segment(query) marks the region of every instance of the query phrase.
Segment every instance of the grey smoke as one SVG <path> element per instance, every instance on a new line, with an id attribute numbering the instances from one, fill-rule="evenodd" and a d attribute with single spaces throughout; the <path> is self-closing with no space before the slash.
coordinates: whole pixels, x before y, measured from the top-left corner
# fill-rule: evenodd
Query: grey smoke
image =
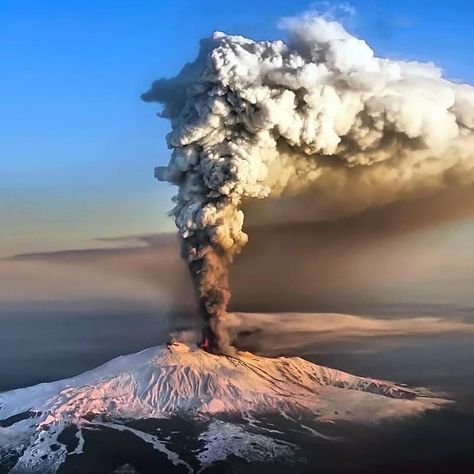
<path id="1" fill-rule="evenodd" d="M 205 323 L 204 334 L 211 338 L 211 350 L 229 352 L 230 346 L 224 321 L 230 296 L 228 266 L 247 242 L 242 206 L 252 200 L 310 193 L 308 213 L 319 213 L 319 220 L 332 219 L 403 200 L 430 195 L 452 186 L 460 187 L 472 184 L 474 176 L 474 87 L 447 81 L 433 64 L 399 61 L 376 57 L 366 42 L 348 33 L 340 23 L 317 16 L 306 15 L 284 21 L 289 41 L 257 41 L 218 32 L 202 42 L 199 56 L 174 78 L 158 80 L 142 98 L 147 101 L 157 101 L 164 104 L 162 116 L 170 119 L 172 128 L 167 138 L 168 146 L 173 149 L 169 165 L 156 169 L 156 178 L 178 185 L 173 213 L 182 245 L 182 253 L 193 275 Z"/>

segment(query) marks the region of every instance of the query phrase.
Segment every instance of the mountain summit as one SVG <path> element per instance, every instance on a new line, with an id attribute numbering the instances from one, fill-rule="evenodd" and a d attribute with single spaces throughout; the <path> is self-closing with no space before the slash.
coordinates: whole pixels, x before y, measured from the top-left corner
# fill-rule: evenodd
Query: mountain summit
<path id="1" fill-rule="evenodd" d="M 321 438 L 331 438 L 315 427 L 341 420 L 353 422 L 372 423 L 385 418 L 406 416 L 436 408 L 444 402 L 421 389 L 414 389 L 384 381 L 359 377 L 311 363 L 301 358 L 291 357 L 268 358 L 245 352 L 232 356 L 217 355 L 180 343 L 171 343 L 114 359 L 99 367 L 72 378 L 0 394 L 0 465 L 14 472 L 54 472 L 68 459 L 83 455 L 88 448 L 87 435 L 92 430 L 110 429 L 136 437 L 166 456 L 177 468 L 193 472 L 197 466 L 201 469 L 230 455 L 252 458 L 264 455 L 265 459 L 288 455 L 297 449 L 293 444 L 269 436 L 268 425 L 258 421 L 262 417 L 279 416 L 292 421 L 302 430 Z M 152 429 L 137 425 L 137 420 L 170 420 L 176 417 L 197 423 L 202 429 L 197 437 L 199 441 L 194 462 L 185 459 L 172 446 L 172 435 L 164 436 L 156 426 Z M 244 437 L 248 443 L 234 441 Z"/>

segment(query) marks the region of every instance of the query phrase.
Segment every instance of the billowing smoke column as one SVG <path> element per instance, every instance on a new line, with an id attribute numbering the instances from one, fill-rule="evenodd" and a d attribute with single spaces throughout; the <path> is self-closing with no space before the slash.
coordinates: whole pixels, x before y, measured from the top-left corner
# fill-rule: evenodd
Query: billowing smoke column
<path id="1" fill-rule="evenodd" d="M 247 200 L 290 193 L 313 192 L 319 201 L 314 204 L 341 202 L 333 208 L 328 203 L 329 213 L 353 212 L 440 190 L 450 185 L 472 184 L 474 161 L 474 87 L 448 82 L 433 64 L 397 61 L 376 57 L 366 42 L 351 35 L 339 23 L 319 17 L 304 16 L 286 22 L 289 41 L 255 41 L 242 37 L 217 33 L 202 42 L 199 56 L 174 78 L 158 80 L 142 98 L 147 101 L 157 101 L 164 104 L 162 116 L 171 119 L 172 129 L 166 140 L 173 150 L 169 166 L 156 168 L 157 179 L 176 184 L 179 188 L 173 213 L 182 243 L 182 251 L 194 278 L 205 322 L 205 334 L 214 352 L 228 352 L 230 347 L 222 323 L 229 299 L 228 266 L 248 240 L 243 228 L 244 218 L 241 205 Z"/>

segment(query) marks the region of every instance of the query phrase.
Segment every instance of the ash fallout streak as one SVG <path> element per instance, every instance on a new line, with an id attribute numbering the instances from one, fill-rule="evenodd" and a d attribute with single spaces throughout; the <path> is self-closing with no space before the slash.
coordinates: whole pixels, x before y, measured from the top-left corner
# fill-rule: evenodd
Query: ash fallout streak
<path id="1" fill-rule="evenodd" d="M 157 80 L 142 97 L 146 101 L 156 101 L 164 105 L 161 116 L 170 119 L 172 128 L 166 140 L 173 151 L 168 166 L 156 168 L 156 178 L 178 185 L 173 213 L 182 245 L 182 253 L 192 273 L 204 320 L 204 336 L 213 352 L 232 353 L 231 343 L 223 322 L 230 297 L 228 273 L 230 264 L 247 242 L 242 207 L 248 200 L 292 196 L 302 193 L 314 195 L 314 208 L 320 210 L 319 221 L 331 220 L 395 202 L 433 195 L 447 188 L 469 186 L 474 180 L 474 87 L 447 81 L 433 64 L 398 61 L 377 57 L 366 42 L 353 36 L 339 23 L 323 17 L 306 15 L 285 20 L 281 23 L 288 33 L 288 41 L 257 41 L 218 32 L 202 41 L 198 59 L 186 65 L 175 78 Z"/>

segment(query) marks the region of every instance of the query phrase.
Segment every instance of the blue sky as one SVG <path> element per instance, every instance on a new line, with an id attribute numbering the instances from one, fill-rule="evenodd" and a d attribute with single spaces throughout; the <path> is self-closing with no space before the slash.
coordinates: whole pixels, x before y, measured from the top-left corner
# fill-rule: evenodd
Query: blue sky
<path id="1" fill-rule="evenodd" d="M 278 18 L 299 14 L 312 8 L 312 3 L 298 0 L 156 1 L 85 0 L 81 1 L 0 1 L 0 86 L 2 98 L 0 108 L 0 221 L 0 256 L 23 252 L 89 246 L 94 238 L 167 230 L 173 226 L 164 214 L 170 207 L 171 188 L 153 181 L 153 167 L 168 160 L 164 138 L 169 124 L 154 115 L 158 107 L 140 101 L 139 96 L 155 78 L 176 74 L 185 61 L 192 60 L 197 51 L 199 39 L 219 30 L 251 36 L 258 39 L 280 37 L 283 33 L 277 29 Z M 362 0 L 351 2 L 358 14 L 348 20 L 348 28 L 368 41 L 379 55 L 407 59 L 430 60 L 441 66 L 448 77 L 474 83 L 472 24 L 474 1 L 386 1 Z"/>

